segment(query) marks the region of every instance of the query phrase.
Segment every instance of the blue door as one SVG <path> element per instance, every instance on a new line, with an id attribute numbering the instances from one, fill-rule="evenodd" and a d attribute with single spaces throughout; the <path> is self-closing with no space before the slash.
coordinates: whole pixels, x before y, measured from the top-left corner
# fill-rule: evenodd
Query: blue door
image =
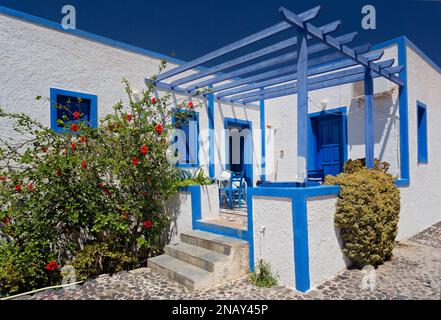
<path id="1" fill-rule="evenodd" d="M 323 175 L 337 175 L 343 170 L 343 152 L 342 129 L 342 124 L 341 117 L 337 116 L 326 116 L 328 117 L 319 118 L 315 121 L 316 135 L 317 140 L 316 145 L 316 166 L 323 171 Z"/>

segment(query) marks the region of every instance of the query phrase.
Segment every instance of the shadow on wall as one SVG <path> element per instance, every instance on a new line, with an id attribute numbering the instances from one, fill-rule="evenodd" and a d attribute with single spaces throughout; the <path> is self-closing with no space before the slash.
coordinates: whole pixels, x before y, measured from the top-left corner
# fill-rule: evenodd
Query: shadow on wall
<path id="1" fill-rule="evenodd" d="M 393 170 L 399 166 L 398 146 L 399 142 L 399 124 L 395 120 L 398 114 L 399 101 L 397 96 L 394 103 L 394 95 L 375 97 L 374 118 L 374 142 L 376 145 L 376 152 L 375 156 L 381 160 L 389 162 Z M 364 101 L 355 98 L 351 100 L 350 107 L 348 111 L 348 145 L 350 153 L 356 153 L 356 157 L 363 158 L 364 156 L 365 132 Z M 378 147 L 380 150 L 378 154 Z"/>
<path id="2" fill-rule="evenodd" d="M 170 219 L 170 224 L 169 228 L 166 228 L 162 236 L 162 242 L 164 246 L 174 241 L 181 231 L 178 222 L 178 220 L 182 213 L 182 197 L 190 197 L 189 193 L 178 192 L 172 196 L 168 201 L 166 207 L 166 213 Z"/>

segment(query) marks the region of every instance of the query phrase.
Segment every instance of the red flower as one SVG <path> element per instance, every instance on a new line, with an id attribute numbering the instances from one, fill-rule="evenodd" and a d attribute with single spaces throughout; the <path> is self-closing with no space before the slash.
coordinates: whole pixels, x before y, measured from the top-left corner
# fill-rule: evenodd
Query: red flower
<path id="1" fill-rule="evenodd" d="M 163 127 L 162 125 L 158 123 L 155 127 L 155 130 L 158 135 L 161 135 L 163 131 Z"/>
<path id="2" fill-rule="evenodd" d="M 124 212 L 122 217 L 124 221 L 125 220 L 128 220 L 129 218 L 129 214 L 126 212 Z"/>
<path id="3" fill-rule="evenodd" d="M 190 102 L 192 101 L 188 102 L 188 107 L 192 109 L 194 108 L 194 106 L 192 102 Z"/>
<path id="4" fill-rule="evenodd" d="M 139 161 L 135 155 L 132 159 L 133 166 L 134 165 L 136 166 L 139 165 Z"/>
<path id="5" fill-rule="evenodd" d="M 77 132 L 79 130 L 79 126 L 76 124 L 72 124 L 71 129 L 73 132 Z"/>
<path id="6" fill-rule="evenodd" d="M 45 153 L 47 153 L 48 149 L 49 148 L 45 146 L 40 149 Z"/>
<path id="7" fill-rule="evenodd" d="M 59 177 L 63 174 L 62 173 L 61 169 L 57 169 L 55 173 L 56 176 Z"/>
<path id="8" fill-rule="evenodd" d="M 103 186 L 104 188 L 104 183 L 103 182 L 99 182 L 98 185 L 98 187 L 102 188 Z"/>
<path id="9" fill-rule="evenodd" d="M 51 271 L 51 272 L 57 269 L 58 269 L 59 266 L 58 265 L 55 261 L 50 261 L 45 267 L 45 268 L 47 271 Z"/>
<path id="10" fill-rule="evenodd" d="M 0 176 L 0 181 L 2 182 L 6 182 L 7 181 L 7 177 L 5 176 Z"/>
<path id="11" fill-rule="evenodd" d="M 28 184 L 28 188 L 29 190 L 33 190 L 33 183 L 32 182 Z"/>
<path id="12" fill-rule="evenodd" d="M 105 195 L 111 196 L 112 194 L 112 192 L 108 189 L 104 189 L 103 192 L 107 194 Z"/>
<path id="13" fill-rule="evenodd" d="M 16 185 L 15 187 L 15 191 L 20 192 L 22 188 L 21 185 Z"/>
<path id="14" fill-rule="evenodd" d="M 83 134 L 80 138 L 80 142 L 83 143 L 87 142 L 86 141 L 86 138 Z"/>
<path id="15" fill-rule="evenodd" d="M 126 113 L 126 118 L 125 116 L 126 121 L 130 122 L 132 120 L 133 116 L 132 115 L 128 113 L 127 115 Z"/>
<path id="16" fill-rule="evenodd" d="M 77 147 L 76 143 L 72 143 L 71 146 L 72 150 L 75 151 Z"/>
<path id="17" fill-rule="evenodd" d="M 140 152 L 144 155 L 146 155 L 148 152 L 148 147 L 146 145 L 142 145 L 140 149 Z"/>
<path id="18" fill-rule="evenodd" d="M 4 216 L 6 217 L 2 218 L 1 222 L 6 225 L 9 225 L 10 223 L 10 218 L 8 216 Z"/>
<path id="19" fill-rule="evenodd" d="M 157 100 L 154 96 L 151 100 L 151 104 L 155 105 L 157 102 Z"/>
<path id="20" fill-rule="evenodd" d="M 153 222 L 149 220 L 147 220 L 143 222 L 143 227 L 147 229 L 148 228 L 154 227 L 153 226 Z"/>
<path id="21" fill-rule="evenodd" d="M 81 163 L 81 168 L 86 169 L 87 169 L 87 161 L 86 160 L 82 160 Z"/>
<path id="22" fill-rule="evenodd" d="M 80 113 L 77 111 L 76 110 L 73 114 L 73 115 L 77 120 L 80 119 Z"/>
<path id="23" fill-rule="evenodd" d="M 148 192 L 144 192 L 146 191 L 142 192 L 143 197 L 147 198 L 148 196 Z"/>

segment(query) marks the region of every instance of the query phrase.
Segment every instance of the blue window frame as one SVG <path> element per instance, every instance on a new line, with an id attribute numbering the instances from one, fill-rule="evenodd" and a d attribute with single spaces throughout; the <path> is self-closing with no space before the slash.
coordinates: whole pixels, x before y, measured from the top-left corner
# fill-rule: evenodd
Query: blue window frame
<path id="1" fill-rule="evenodd" d="M 77 122 L 87 122 L 90 127 L 98 127 L 98 113 L 97 102 L 98 100 L 96 95 L 82 93 L 54 88 L 50 88 L 50 117 L 51 129 L 57 132 L 65 132 L 66 130 L 63 124 L 59 121 L 76 123 Z M 77 111 L 81 114 L 81 118 L 77 120 L 72 114 Z"/>
<path id="2" fill-rule="evenodd" d="M 199 167 L 199 145 L 198 141 L 199 133 L 199 113 L 197 112 L 178 109 L 173 112 L 172 119 L 172 124 L 173 128 L 178 129 L 184 134 L 183 138 L 185 142 L 185 154 L 181 150 L 177 150 L 180 152 L 176 166 L 181 167 Z M 174 142 L 177 142 L 180 137 L 176 134 L 174 138 Z"/>
<path id="3" fill-rule="evenodd" d="M 417 101 L 417 141 L 418 159 L 418 163 L 428 163 L 428 145 L 427 122 L 427 107 L 424 103 Z"/>

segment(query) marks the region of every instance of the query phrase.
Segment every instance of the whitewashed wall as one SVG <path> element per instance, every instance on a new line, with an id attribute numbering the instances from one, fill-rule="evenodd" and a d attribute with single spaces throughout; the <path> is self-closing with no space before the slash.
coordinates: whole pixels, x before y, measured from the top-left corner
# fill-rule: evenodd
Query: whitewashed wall
<path id="1" fill-rule="evenodd" d="M 192 208 L 191 193 L 188 191 L 182 191 L 177 193 L 168 201 L 167 208 L 167 212 L 171 220 L 170 223 L 170 227 L 165 242 L 172 244 L 179 243 L 180 234 L 183 232 L 192 231 Z"/>
<path id="2" fill-rule="evenodd" d="M 334 217 L 336 209 L 337 196 L 329 196 L 325 197 L 307 198 L 307 205 L 308 232 L 309 252 L 310 274 L 310 284 L 312 289 L 325 280 L 333 276 L 350 264 L 349 260 L 345 257 L 341 249 L 342 245 L 338 229 L 334 225 Z"/>
<path id="3" fill-rule="evenodd" d="M 269 262 L 272 268 L 272 273 L 278 277 L 279 284 L 295 289 L 294 243 L 293 242 L 292 200 L 288 198 L 253 196 L 253 227 L 254 249 L 254 261 L 256 267 L 261 259 Z"/>
<path id="4" fill-rule="evenodd" d="M 441 126 L 441 74 L 410 47 L 407 47 L 408 110 L 409 118 L 409 155 L 410 177 L 410 187 L 401 188 L 401 212 L 398 238 L 403 239 L 415 234 L 441 220 Z M 427 105 L 428 145 L 428 164 L 418 164 L 417 157 L 417 99 Z"/>
<path id="5" fill-rule="evenodd" d="M 265 101 L 265 110 L 266 124 L 271 124 L 274 132 L 275 147 L 273 151 L 274 155 L 274 163 L 271 167 L 275 170 L 270 170 L 271 165 L 267 164 L 267 175 L 269 180 L 276 181 L 295 181 L 297 161 L 296 157 L 297 139 L 296 125 L 297 121 L 297 96 L 293 95 Z M 309 113 L 322 111 L 321 101 L 327 100 L 326 110 L 344 107 L 348 107 L 348 159 L 365 158 L 364 139 L 364 100 L 358 98 L 359 93 L 363 94 L 363 82 L 352 84 L 348 84 L 309 92 Z M 375 97 L 374 124 L 375 157 L 391 163 L 391 173 L 399 175 L 399 122 L 396 118 L 398 114 L 398 92 L 396 88 L 390 96 L 379 96 Z M 385 47 L 385 53 L 380 61 L 393 58 L 397 59 L 397 46 Z M 374 81 L 374 88 L 384 87 L 387 81 L 377 77 Z M 280 152 L 283 151 L 283 158 Z"/>
<path id="6" fill-rule="evenodd" d="M 35 96 L 49 97 L 50 87 L 98 95 L 98 117 L 101 118 L 112 111 L 112 105 L 121 100 L 126 101 L 126 94 L 121 80 L 124 76 L 130 81 L 134 89 L 145 89 L 144 79 L 157 73 L 160 60 L 146 55 L 132 52 L 38 25 L 5 15 L 0 14 L 0 81 L 2 85 L 0 92 L 0 104 L 7 112 L 24 112 L 46 125 L 50 126 L 50 113 L 49 102 L 45 99 L 35 101 Z M 224 160 L 225 152 L 224 144 L 225 138 L 223 130 L 225 117 L 234 117 L 244 120 L 252 121 L 253 130 L 260 129 L 259 114 L 258 108 L 221 104 L 215 103 L 215 129 L 219 136 L 218 141 L 222 143 L 216 153 L 216 176 L 226 167 L 218 160 Z M 208 128 L 207 101 L 203 99 L 193 99 L 195 103 L 202 104 L 201 108 L 195 110 L 200 113 L 200 127 L 202 140 L 200 146 L 200 165 L 208 165 Z M 260 135 L 256 134 L 253 140 L 254 147 L 253 164 L 254 183 L 259 179 L 260 171 L 261 148 Z M 6 123 L 0 123 L 0 137 L 11 137 L 11 127 Z M 180 102 L 187 97 L 174 95 L 175 102 Z M 167 70 L 177 65 L 169 62 Z M 184 74 L 190 74 L 196 71 L 189 71 Z M 165 94 L 159 91 L 159 95 Z"/>

